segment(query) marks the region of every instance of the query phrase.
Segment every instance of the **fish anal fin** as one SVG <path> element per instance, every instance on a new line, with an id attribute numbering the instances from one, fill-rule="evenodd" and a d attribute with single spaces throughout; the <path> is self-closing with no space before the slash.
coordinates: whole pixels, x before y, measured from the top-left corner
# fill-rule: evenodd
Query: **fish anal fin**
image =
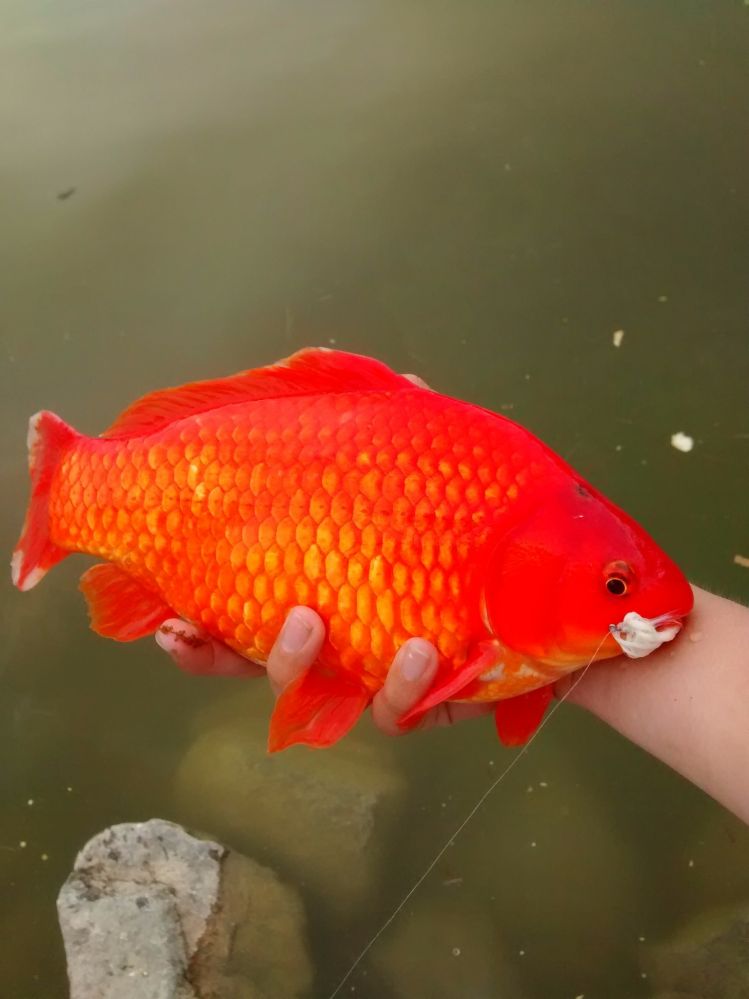
<path id="1" fill-rule="evenodd" d="M 91 628 L 100 635 L 124 642 L 131 641 L 153 634 L 166 619 L 175 616 L 174 611 L 157 595 L 147 589 L 121 569 L 112 564 L 102 563 L 92 567 L 82 575 L 79 585 L 88 605 Z"/>
<path id="2" fill-rule="evenodd" d="M 271 717 L 268 742 L 268 752 L 276 752 L 297 743 L 320 749 L 331 746 L 349 732 L 369 704 L 372 695 L 363 687 L 349 680 L 336 671 L 314 664 L 286 688 L 277 701 Z"/>
<path id="3" fill-rule="evenodd" d="M 243 371 L 228 377 L 191 383 L 178 387 L 158 390 L 140 398 L 127 408 L 101 436 L 107 438 L 125 438 L 153 433 L 178 420 L 225 406 L 264 399 L 316 394 L 340 393 L 345 391 L 415 389 L 414 384 L 379 361 L 363 356 L 321 348 L 309 348 L 300 351 L 285 360 L 266 367 Z"/>
<path id="4" fill-rule="evenodd" d="M 478 643 L 473 653 L 457 671 L 447 661 L 441 661 L 434 681 L 426 693 L 398 722 L 399 726 L 405 729 L 414 727 L 427 711 L 441 703 L 453 699 L 473 682 L 478 676 L 498 663 L 501 656 L 501 647 L 493 641 L 487 640 Z"/>
<path id="5" fill-rule="evenodd" d="M 538 728 L 553 696 L 553 685 L 547 685 L 498 702 L 495 708 L 495 722 L 499 738 L 505 746 L 520 746 L 526 743 Z"/>

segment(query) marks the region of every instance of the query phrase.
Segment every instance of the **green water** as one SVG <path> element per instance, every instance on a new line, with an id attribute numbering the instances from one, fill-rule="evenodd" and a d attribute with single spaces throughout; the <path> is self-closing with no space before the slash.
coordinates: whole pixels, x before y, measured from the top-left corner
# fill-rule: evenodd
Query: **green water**
<path id="1" fill-rule="evenodd" d="M 749 8 L 737 2 L 438 2 L 109 2 L 0 0 L 0 124 L 1 550 L 13 547 L 25 502 L 25 424 L 31 412 L 50 407 L 83 431 L 98 433 L 131 399 L 151 388 L 258 365 L 312 343 L 375 353 L 400 370 L 416 371 L 441 390 L 502 410 L 531 428 L 647 526 L 697 583 L 749 600 L 749 571 L 732 560 L 749 554 L 747 507 L 749 347 L 748 252 Z M 53 901 L 80 845 L 106 824 L 156 815 L 187 822 L 245 848 L 300 888 L 307 909 L 318 996 L 324 997 L 507 759 L 488 721 L 387 743 L 365 725 L 356 743 L 401 790 L 362 851 L 337 858 L 324 820 L 298 830 L 321 849 L 290 865 L 271 828 L 261 839 L 243 836 L 265 804 L 262 785 L 247 802 L 216 755 L 198 753 L 202 776 L 184 778 L 186 757 L 204 729 L 256 733 L 245 752 L 257 760 L 270 699 L 263 683 L 241 690 L 248 717 L 237 717 L 237 684 L 181 676 L 148 641 L 122 647 L 91 635 L 76 584 L 84 559 L 62 564 L 30 595 L 3 588 L 0 690 L 0 993 L 14 999 L 56 999 L 67 993 Z M 360 997 L 437 996 L 630 999 L 655 993 L 641 962 L 645 948 L 713 905 L 749 898 L 749 832 L 710 800 L 590 718 L 565 707 L 377 943 L 341 993 Z M 366 868 L 364 889 L 341 901 L 337 888 Z M 346 744 L 313 760 L 320 769 L 346 763 Z M 696 439 L 688 455 L 669 446 L 676 430 Z M 226 796 L 197 793 L 214 779 Z"/>

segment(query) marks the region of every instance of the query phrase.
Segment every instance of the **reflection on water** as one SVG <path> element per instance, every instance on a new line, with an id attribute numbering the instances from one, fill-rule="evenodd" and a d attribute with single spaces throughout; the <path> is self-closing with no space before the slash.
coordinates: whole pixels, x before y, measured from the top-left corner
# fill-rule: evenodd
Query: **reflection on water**
<path id="1" fill-rule="evenodd" d="M 740 4 L 428 3 L 148 2 L 127 5 L 0 1 L 1 238 L 3 551 L 13 544 L 25 498 L 23 441 L 28 414 L 46 406 L 92 434 L 144 389 L 266 362 L 312 342 L 377 353 L 401 370 L 416 370 L 437 387 L 504 411 L 528 425 L 644 523 L 698 582 L 747 599 L 749 575 L 732 557 L 747 554 L 746 126 L 748 13 Z M 340 850 L 340 878 L 366 887 L 340 900 L 318 799 L 303 834 L 316 844 L 307 880 L 282 844 L 283 794 L 276 802 L 278 829 L 253 825 L 253 799 L 239 794 L 235 811 L 201 789 L 212 779 L 210 745 L 243 751 L 247 767 L 263 765 L 257 738 L 269 705 L 261 685 L 246 691 L 248 742 L 232 710 L 236 686 L 177 675 L 148 642 L 126 648 L 90 635 L 76 585 L 83 559 L 62 564 L 31 596 L 2 591 L 0 925 L 7 941 L 2 978 L 7 995 L 53 999 L 66 993 L 53 901 L 76 848 L 109 823 L 158 815 L 190 822 L 245 847 L 299 885 L 307 903 L 318 976 L 315 994 L 324 996 L 507 759 L 486 723 L 385 744 L 365 727 L 347 751 L 369 759 L 359 778 L 373 818 L 360 850 Z M 714 904 L 748 898 L 749 840 L 746 830 L 686 784 L 593 721 L 565 709 L 451 849 L 350 981 L 359 996 L 634 996 L 651 994 L 641 963 L 643 947 Z M 347 766 L 346 744 L 313 760 L 320 769 Z M 676 430 L 695 436 L 695 450 L 683 455 L 668 445 Z M 236 796 L 236 771 L 226 762 L 214 783 Z M 293 777 L 299 756 L 289 754 L 283 765 Z"/>

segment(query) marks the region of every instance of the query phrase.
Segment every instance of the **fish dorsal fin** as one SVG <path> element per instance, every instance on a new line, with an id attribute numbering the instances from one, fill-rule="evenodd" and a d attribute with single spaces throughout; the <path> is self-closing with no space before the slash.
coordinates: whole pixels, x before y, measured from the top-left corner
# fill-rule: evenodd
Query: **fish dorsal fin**
<path id="1" fill-rule="evenodd" d="M 287 359 L 266 367 L 244 371 L 228 377 L 186 384 L 180 387 L 159 390 L 142 397 L 127 408 L 101 436 L 105 438 L 124 438 L 147 435 L 186 417 L 246 401 L 295 396 L 362 391 L 414 389 L 414 384 L 379 361 L 363 356 L 321 348 L 308 348 L 298 352 Z"/>

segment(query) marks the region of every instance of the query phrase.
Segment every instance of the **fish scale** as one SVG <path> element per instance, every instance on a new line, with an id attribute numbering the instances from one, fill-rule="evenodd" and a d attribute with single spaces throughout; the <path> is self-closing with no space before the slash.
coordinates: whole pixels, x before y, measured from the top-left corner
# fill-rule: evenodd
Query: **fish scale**
<path id="1" fill-rule="evenodd" d="M 459 401 L 446 408 L 440 398 L 414 389 L 401 394 L 396 408 L 389 393 L 259 401 L 251 407 L 237 405 L 181 421 L 158 435 L 121 441 L 80 439 L 63 458 L 53 482 L 50 500 L 51 540 L 61 548 L 92 553 L 114 562 L 163 596 L 176 613 L 200 624 L 249 658 L 265 661 L 287 612 L 298 603 L 316 608 L 329 623 L 324 661 L 370 677 L 373 690 L 380 684 L 398 646 L 411 636 L 428 637 L 456 666 L 464 663 L 476 623 L 466 596 L 471 584 L 471 563 L 493 521 L 503 516 L 541 469 L 539 462 L 523 462 L 496 433 L 493 416 L 475 413 Z"/>

